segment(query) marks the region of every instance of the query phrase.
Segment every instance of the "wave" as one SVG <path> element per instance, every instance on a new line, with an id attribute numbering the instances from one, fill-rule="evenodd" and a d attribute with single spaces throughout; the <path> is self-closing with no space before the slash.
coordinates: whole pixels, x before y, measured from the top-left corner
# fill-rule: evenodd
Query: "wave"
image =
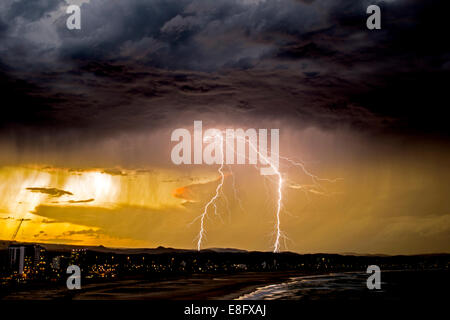
<path id="1" fill-rule="evenodd" d="M 277 284 L 273 284 L 258 288 L 252 292 L 241 296 L 236 300 L 279 300 L 277 299 L 289 300 L 314 299 L 325 295 L 329 296 L 343 291 L 356 293 L 367 289 L 366 282 L 367 274 L 359 272 L 353 272 L 349 273 L 334 273 L 323 275 L 315 275 L 295 277 L 283 283 Z"/>

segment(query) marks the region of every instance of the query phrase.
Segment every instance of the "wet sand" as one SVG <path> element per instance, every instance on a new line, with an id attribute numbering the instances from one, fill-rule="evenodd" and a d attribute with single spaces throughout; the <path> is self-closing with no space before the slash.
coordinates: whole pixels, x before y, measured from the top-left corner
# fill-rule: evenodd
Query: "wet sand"
<path id="1" fill-rule="evenodd" d="M 2 297 L 2 299 L 7 300 L 129 300 L 228 300 L 237 298 L 244 294 L 249 293 L 260 287 L 272 284 L 280 283 L 288 280 L 293 277 L 304 275 L 304 273 L 294 272 L 250 273 L 245 273 L 230 275 L 194 275 L 188 277 L 155 281 L 156 280 L 118 280 L 109 282 L 88 284 L 82 285 L 82 290 L 67 290 L 67 288 L 61 286 L 57 287 L 37 288 L 32 290 L 16 291 Z"/>

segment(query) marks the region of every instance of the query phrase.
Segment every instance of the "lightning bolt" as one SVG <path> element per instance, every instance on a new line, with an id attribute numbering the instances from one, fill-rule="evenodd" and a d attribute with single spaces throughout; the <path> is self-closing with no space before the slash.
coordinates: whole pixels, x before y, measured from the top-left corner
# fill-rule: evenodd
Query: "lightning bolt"
<path id="1" fill-rule="evenodd" d="M 276 253 L 280 252 L 280 240 L 282 236 L 281 227 L 281 221 L 280 217 L 282 205 L 282 201 L 283 197 L 282 195 L 283 179 L 281 173 L 277 167 L 264 155 L 260 153 L 256 146 L 248 140 L 249 145 L 252 149 L 256 151 L 257 155 L 264 160 L 264 162 L 268 163 L 271 168 L 277 177 L 278 178 L 277 191 L 278 196 L 277 203 L 276 213 L 275 234 L 275 241 L 273 247 L 273 252 Z"/>
<path id="2" fill-rule="evenodd" d="M 276 253 L 280 252 L 281 248 L 281 239 L 287 239 L 281 229 L 281 216 L 283 201 L 283 192 L 284 180 L 281 172 L 266 155 L 262 154 L 254 144 L 250 140 L 244 138 L 245 142 L 256 152 L 257 156 L 270 166 L 277 178 L 277 199 L 276 203 L 274 232 L 275 236 L 273 247 L 273 252 Z M 197 238 L 197 250 L 201 251 L 202 242 L 205 236 L 205 221 L 210 206 L 213 205 L 217 215 L 217 200 L 223 192 L 223 188 L 225 177 L 223 170 L 224 166 L 224 154 L 223 150 L 224 144 L 223 136 L 219 134 L 213 137 L 205 137 L 207 140 L 213 138 L 220 142 L 221 158 L 220 164 L 218 171 L 220 178 L 219 182 L 215 190 L 215 193 L 206 204 L 201 215 L 194 220 L 200 219 L 200 229 Z M 291 159 L 283 156 L 279 156 L 280 159 L 284 160 L 294 166 L 300 168 L 303 173 L 309 177 L 317 187 L 324 189 L 319 182 L 335 182 L 342 179 L 323 179 L 309 172 L 303 163 Z M 228 166 L 233 178 L 233 189 L 235 194 L 235 198 L 238 202 L 242 210 L 243 209 L 242 204 L 237 194 L 237 189 L 235 183 L 235 178 L 230 166 Z M 302 189 L 304 186 L 298 184 L 297 189 Z M 325 193 L 316 191 L 317 194 L 323 194 Z M 258 169 L 257 164 L 254 168 Z M 247 159 L 246 155 L 243 156 Z"/>
<path id="3" fill-rule="evenodd" d="M 218 135 L 212 138 L 219 139 L 220 143 L 220 153 L 221 157 L 220 166 L 218 170 L 220 175 L 220 179 L 219 183 L 216 188 L 214 196 L 209 200 L 205 206 L 201 215 L 200 216 L 200 229 L 198 234 L 197 249 L 199 251 L 201 250 L 201 246 L 205 233 L 205 225 L 204 227 L 206 216 L 207 218 L 208 208 L 213 204 L 215 208 L 215 212 L 217 215 L 217 211 L 216 200 L 218 199 L 224 183 L 225 176 L 223 172 L 224 163 L 223 146 L 223 137 Z"/>

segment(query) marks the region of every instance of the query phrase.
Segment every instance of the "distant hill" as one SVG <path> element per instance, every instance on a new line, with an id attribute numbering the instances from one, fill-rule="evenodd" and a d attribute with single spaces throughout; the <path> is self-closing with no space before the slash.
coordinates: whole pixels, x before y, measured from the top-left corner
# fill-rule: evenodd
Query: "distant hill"
<path id="1" fill-rule="evenodd" d="M 23 244 L 27 245 L 34 244 L 40 245 L 49 251 L 70 251 L 73 249 L 87 249 L 92 251 L 101 252 L 109 252 L 119 254 L 119 253 L 136 254 L 156 254 L 176 252 L 189 252 L 194 250 L 181 249 L 167 248 L 160 246 L 156 248 L 112 248 L 101 246 L 87 246 L 73 245 L 59 244 L 37 243 L 10 241 L 0 241 L 0 249 L 5 249 L 11 244 Z"/>
<path id="2" fill-rule="evenodd" d="M 23 244 L 27 245 L 34 244 L 40 245 L 49 251 L 70 251 L 73 249 L 86 249 L 92 251 L 107 253 L 124 254 L 153 254 L 176 253 L 182 253 L 197 252 L 197 250 L 191 249 L 179 249 L 160 246 L 156 248 L 112 248 L 101 246 L 83 246 L 77 245 L 55 244 L 41 243 L 21 242 L 4 240 L 0 240 L 0 250 L 6 250 L 10 244 Z M 301 255 L 331 255 L 344 256 L 367 257 L 389 257 L 393 255 L 381 254 L 364 254 L 348 252 L 332 254 L 328 253 L 302 253 L 302 254 L 291 252 L 283 252 L 284 254 Z M 232 248 L 209 248 L 200 250 L 203 252 L 228 253 L 249 253 L 260 252 L 258 251 L 250 251 Z M 428 254 L 406 255 L 395 255 L 393 256 L 421 256 L 444 255 L 449 255 L 449 253 L 432 253 Z"/>

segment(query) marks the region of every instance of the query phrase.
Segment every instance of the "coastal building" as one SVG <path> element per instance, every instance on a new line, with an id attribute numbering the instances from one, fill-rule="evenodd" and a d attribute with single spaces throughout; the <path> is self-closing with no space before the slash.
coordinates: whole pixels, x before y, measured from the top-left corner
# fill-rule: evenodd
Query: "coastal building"
<path id="1" fill-rule="evenodd" d="M 25 274 L 26 275 L 35 272 L 37 273 L 45 271 L 45 249 L 38 245 L 28 245 L 12 244 L 8 248 L 9 267 L 13 273 L 21 275 Z"/>

